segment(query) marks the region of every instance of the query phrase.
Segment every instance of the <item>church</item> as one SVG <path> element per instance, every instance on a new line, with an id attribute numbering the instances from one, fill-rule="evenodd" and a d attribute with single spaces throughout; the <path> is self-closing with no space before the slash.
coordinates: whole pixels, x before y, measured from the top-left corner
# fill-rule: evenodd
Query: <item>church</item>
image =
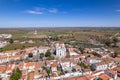
<path id="1" fill-rule="evenodd" d="M 64 43 L 61 44 L 57 43 L 55 45 L 55 55 L 60 58 L 61 58 L 66 56 L 66 48 Z"/>

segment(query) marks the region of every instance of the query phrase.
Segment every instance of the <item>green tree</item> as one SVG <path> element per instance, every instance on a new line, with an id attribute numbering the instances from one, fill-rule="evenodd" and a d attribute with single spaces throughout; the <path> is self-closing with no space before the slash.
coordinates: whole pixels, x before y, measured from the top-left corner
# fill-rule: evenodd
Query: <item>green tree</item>
<path id="1" fill-rule="evenodd" d="M 34 54 L 30 53 L 27 55 L 31 58 L 34 56 L 32 55 Z"/>
<path id="2" fill-rule="evenodd" d="M 54 60 L 56 58 L 53 56 L 51 56 L 46 59 L 50 60 Z"/>
<path id="3" fill-rule="evenodd" d="M 25 49 L 25 45 L 23 45 L 21 49 Z"/>
<path id="4" fill-rule="evenodd" d="M 12 75 L 10 76 L 10 80 L 19 80 L 22 74 L 20 70 L 19 69 L 18 67 L 16 71 L 13 71 Z"/>
<path id="5" fill-rule="evenodd" d="M 58 71 L 61 70 L 61 69 L 58 65 L 57 68 Z"/>
<path id="6" fill-rule="evenodd" d="M 79 49 L 82 54 L 84 53 L 84 48 L 80 47 Z"/>
<path id="7" fill-rule="evenodd" d="M 115 47 L 118 41 L 119 41 L 118 38 L 114 37 L 113 40 L 114 45 Z"/>
<path id="8" fill-rule="evenodd" d="M 44 53 L 40 53 L 40 59 L 43 59 L 44 55 L 45 57 Z"/>
<path id="9" fill-rule="evenodd" d="M 51 54 L 50 50 L 47 50 L 46 54 L 45 52 L 45 57 L 50 57 L 51 55 Z"/>
<path id="10" fill-rule="evenodd" d="M 72 72 L 76 72 L 76 69 L 74 68 L 72 68 Z"/>
<path id="11" fill-rule="evenodd" d="M 95 52 L 91 52 L 91 54 L 95 55 L 93 56 L 101 57 L 101 55 Z"/>
<path id="12" fill-rule="evenodd" d="M 81 62 L 79 62 L 78 65 L 86 69 L 86 68 L 90 67 L 85 64 Z"/>
<path id="13" fill-rule="evenodd" d="M 15 42 L 14 41 L 13 39 L 9 39 L 9 43 L 11 44 Z"/>
<path id="14" fill-rule="evenodd" d="M 112 42 L 111 41 L 110 39 L 106 39 L 105 41 L 105 45 L 109 47 L 110 47 Z"/>
<path id="15" fill-rule="evenodd" d="M 95 68 L 91 66 L 90 67 L 91 71 L 95 71 Z"/>
<path id="16" fill-rule="evenodd" d="M 45 67 L 45 71 L 46 71 L 49 77 L 50 77 L 51 70 L 50 69 L 50 68 Z"/>
<path id="17" fill-rule="evenodd" d="M 119 53 L 120 52 L 115 51 L 114 53 L 114 57 L 117 57 Z"/>
<path id="18" fill-rule="evenodd" d="M 65 74 L 61 71 L 59 75 L 63 75 Z"/>
<path id="19" fill-rule="evenodd" d="M 98 78 L 97 80 L 102 80 L 102 78 Z"/>
<path id="20" fill-rule="evenodd" d="M 3 50 L 3 48 L 0 48 L 0 52 L 4 51 Z"/>

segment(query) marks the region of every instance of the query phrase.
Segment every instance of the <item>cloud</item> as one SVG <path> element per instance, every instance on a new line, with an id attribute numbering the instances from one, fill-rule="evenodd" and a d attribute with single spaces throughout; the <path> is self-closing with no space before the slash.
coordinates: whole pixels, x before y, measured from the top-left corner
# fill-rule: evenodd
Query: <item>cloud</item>
<path id="1" fill-rule="evenodd" d="M 119 12 L 120 12 L 120 9 L 114 11 Z"/>
<path id="2" fill-rule="evenodd" d="M 40 7 L 36 7 L 33 9 L 25 11 L 30 14 L 37 14 L 50 13 L 57 13 L 58 11 L 58 9 L 56 8 L 48 8 Z"/>
<path id="3" fill-rule="evenodd" d="M 48 12 L 53 13 L 57 13 L 58 11 L 58 9 L 54 8 L 50 8 L 52 9 L 48 9 Z"/>
<path id="4" fill-rule="evenodd" d="M 26 13 L 33 14 L 43 14 L 43 12 L 31 10 L 29 10 L 25 12 L 28 12 Z"/>

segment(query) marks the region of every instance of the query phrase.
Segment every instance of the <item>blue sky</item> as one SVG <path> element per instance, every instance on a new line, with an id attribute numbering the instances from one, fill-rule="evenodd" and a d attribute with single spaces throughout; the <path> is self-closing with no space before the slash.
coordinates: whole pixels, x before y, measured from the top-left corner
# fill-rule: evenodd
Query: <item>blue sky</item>
<path id="1" fill-rule="evenodd" d="M 105 27 L 120 27 L 120 0 L 0 0 L 0 27 Z"/>

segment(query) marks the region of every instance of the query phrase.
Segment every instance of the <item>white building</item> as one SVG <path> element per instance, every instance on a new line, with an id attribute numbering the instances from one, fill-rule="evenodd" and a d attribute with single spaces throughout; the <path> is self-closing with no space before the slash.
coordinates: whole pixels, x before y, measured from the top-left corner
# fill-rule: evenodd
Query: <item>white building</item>
<path id="1" fill-rule="evenodd" d="M 60 64 L 63 70 L 71 70 L 72 68 L 71 61 L 68 59 L 62 59 L 60 62 Z"/>
<path id="2" fill-rule="evenodd" d="M 2 41 L 4 42 L 0 41 L 0 48 L 4 47 L 5 46 L 10 43 L 6 42 L 8 41 Z"/>
<path id="3" fill-rule="evenodd" d="M 52 72 L 57 72 L 57 64 L 53 63 L 52 65 L 51 63 L 51 68 Z"/>
<path id="4" fill-rule="evenodd" d="M 90 57 L 92 58 L 87 58 L 87 61 L 91 64 L 97 63 L 103 61 L 99 58 L 92 57 L 94 58 Z"/>
<path id="5" fill-rule="evenodd" d="M 96 63 L 91 66 L 93 66 L 95 70 L 104 70 L 108 68 L 108 64 L 105 63 L 107 62 L 101 61 L 103 62 Z"/>
<path id="6" fill-rule="evenodd" d="M 65 57 L 66 55 L 66 49 L 65 44 L 60 44 L 58 42 L 55 46 L 55 52 L 56 56 L 62 58 L 60 57 Z"/>
<path id="7" fill-rule="evenodd" d="M 12 34 L 0 34 L 0 38 L 11 38 L 12 36 Z"/>
<path id="8" fill-rule="evenodd" d="M 51 48 L 47 47 L 44 47 L 40 46 L 38 49 L 38 52 L 41 53 L 45 53 Z"/>
<path id="9" fill-rule="evenodd" d="M 83 75 L 91 74 L 93 72 L 89 69 L 84 69 L 83 71 Z"/>
<path id="10" fill-rule="evenodd" d="M 111 77 L 115 80 L 117 79 L 117 71 L 115 71 L 111 69 L 112 70 L 107 69 L 106 71 L 105 69 L 105 73 Z"/>
<path id="11" fill-rule="evenodd" d="M 68 50 L 67 48 L 68 52 L 70 55 L 71 56 L 75 55 L 75 56 L 79 54 L 75 52 L 74 49 L 75 48 L 68 48 Z"/>

